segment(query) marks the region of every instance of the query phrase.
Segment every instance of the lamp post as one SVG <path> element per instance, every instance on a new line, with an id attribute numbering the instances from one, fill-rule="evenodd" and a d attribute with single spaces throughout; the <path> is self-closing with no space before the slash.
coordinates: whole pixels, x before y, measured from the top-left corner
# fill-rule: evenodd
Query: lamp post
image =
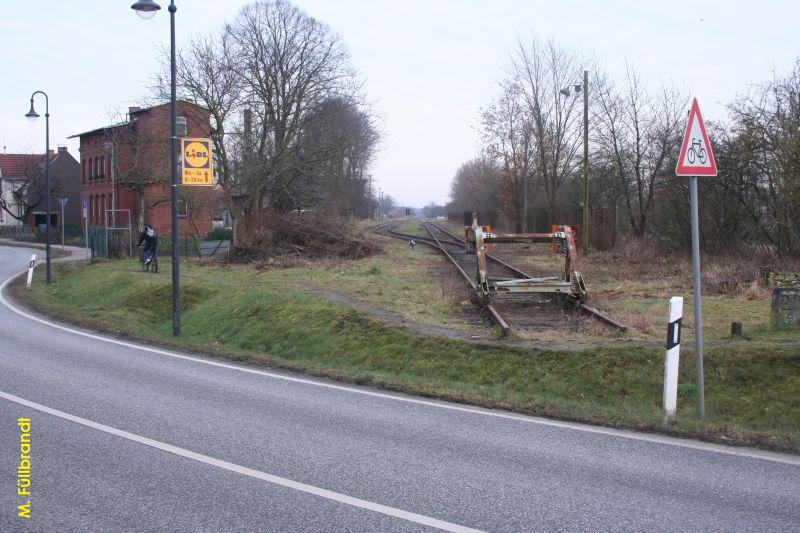
<path id="1" fill-rule="evenodd" d="M 38 94 L 44 95 L 45 101 L 46 148 L 45 157 L 46 191 L 46 283 L 51 284 L 51 234 L 50 230 L 51 220 L 51 184 L 50 167 L 49 163 L 50 159 L 49 140 L 49 99 L 46 93 L 38 90 L 31 94 L 30 102 L 31 106 L 29 111 L 25 116 L 31 121 L 35 121 L 40 115 L 34 110 L 34 97 Z"/>
<path id="2" fill-rule="evenodd" d="M 171 124 L 171 200 L 172 288 L 172 322 L 173 336 L 180 336 L 179 266 L 179 244 L 178 211 L 177 155 L 177 120 L 176 97 L 176 56 L 175 33 L 175 13 L 177 9 L 173 0 L 171 0 L 168 9 L 170 16 L 170 50 L 171 94 L 170 108 Z M 142 19 L 151 19 L 162 7 L 152 0 L 139 0 L 130 6 Z"/>
<path id="3" fill-rule="evenodd" d="M 372 200 L 372 174 L 368 174 L 369 181 L 368 198 L 369 214 L 369 218 L 370 220 L 374 219 L 374 212 Z"/>
<path id="4" fill-rule="evenodd" d="M 589 174 L 588 167 L 588 71 L 584 70 L 583 83 L 574 85 L 575 93 L 580 92 L 583 88 L 583 187 L 582 226 L 581 230 L 582 252 L 585 257 L 589 252 L 589 193 L 588 178 Z M 569 88 L 564 88 L 559 92 L 568 98 L 571 94 Z"/>

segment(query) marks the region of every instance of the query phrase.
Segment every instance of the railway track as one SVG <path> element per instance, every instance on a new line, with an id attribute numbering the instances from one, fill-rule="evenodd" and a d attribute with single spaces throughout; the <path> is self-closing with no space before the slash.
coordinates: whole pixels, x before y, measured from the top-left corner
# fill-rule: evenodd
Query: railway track
<path id="1" fill-rule="evenodd" d="M 573 298 L 557 295 L 530 294 L 532 295 L 496 295 L 491 302 L 482 306 L 490 317 L 501 329 L 504 335 L 508 335 L 512 329 L 544 330 L 568 330 L 575 327 L 574 321 L 563 313 L 565 307 L 574 309 L 621 331 L 628 329 L 623 325 L 618 323 L 596 309 L 592 308 Z M 427 233 L 428 237 L 398 232 L 394 229 L 397 223 L 388 223 L 377 226 L 374 231 L 380 234 L 428 246 L 445 256 L 458 272 L 468 286 L 474 303 L 479 303 L 475 283 L 476 255 L 465 253 L 464 239 L 431 222 L 421 220 L 420 227 Z M 525 279 L 534 277 L 493 255 L 487 255 L 492 276 L 513 279 Z"/>

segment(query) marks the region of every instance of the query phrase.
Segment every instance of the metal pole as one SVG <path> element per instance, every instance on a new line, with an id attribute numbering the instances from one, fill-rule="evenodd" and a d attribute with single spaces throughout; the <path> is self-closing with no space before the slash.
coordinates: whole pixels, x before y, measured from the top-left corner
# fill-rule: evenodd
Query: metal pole
<path id="1" fill-rule="evenodd" d="M 115 190 L 116 192 L 115 171 L 114 161 L 115 157 L 115 144 L 112 138 L 111 147 L 111 163 L 110 168 L 112 183 L 112 198 L 111 202 L 112 216 L 112 223 L 115 228 L 116 226 L 116 197 Z"/>
<path id="2" fill-rule="evenodd" d="M 523 206 L 522 211 L 521 230 L 524 234 L 528 232 L 528 224 L 527 226 L 528 218 L 528 174 L 526 171 L 523 177 Z"/>
<path id="3" fill-rule="evenodd" d="M 46 277 L 46 283 L 51 284 L 51 234 L 50 230 L 51 220 L 51 187 L 50 164 L 49 137 L 49 97 L 44 91 L 35 91 L 31 96 L 31 110 L 33 113 L 33 99 L 36 94 L 41 94 L 45 97 L 46 107 L 46 111 L 45 115 L 46 121 L 46 145 L 45 162 L 46 184 Z"/>
<path id="4" fill-rule="evenodd" d="M 175 32 L 175 14 L 177 8 L 172 0 L 169 7 L 170 17 L 171 64 L 171 180 L 172 240 L 172 302 L 173 336 L 180 336 L 180 307 L 179 284 L 179 240 L 178 207 L 177 158 L 177 119 L 176 96 L 176 55 Z"/>
<path id="5" fill-rule="evenodd" d="M 589 255 L 589 187 L 588 183 L 589 173 L 588 159 L 589 155 L 588 142 L 588 70 L 584 70 L 583 93 L 583 101 L 584 105 L 583 114 L 583 131 L 584 143 L 583 166 L 583 217 L 582 240 L 583 256 Z"/>
<path id="6" fill-rule="evenodd" d="M 61 199 L 59 199 L 59 200 L 61 204 L 61 216 L 62 238 L 62 250 L 65 246 L 65 237 L 64 216 L 64 210 L 65 202 L 61 201 Z"/>
<path id="7" fill-rule="evenodd" d="M 91 250 L 89 241 L 88 220 L 88 213 L 87 209 L 82 207 L 82 211 L 84 220 L 84 225 L 85 245 L 87 249 L 87 259 L 91 259 Z"/>
<path id="8" fill-rule="evenodd" d="M 694 287 L 693 295 L 695 320 L 695 344 L 696 366 L 697 412 L 698 418 L 704 419 L 704 382 L 703 363 L 702 330 L 701 287 L 699 247 L 699 225 L 698 206 L 697 177 L 693 175 L 690 179 L 690 194 L 692 253 L 693 281 Z"/>

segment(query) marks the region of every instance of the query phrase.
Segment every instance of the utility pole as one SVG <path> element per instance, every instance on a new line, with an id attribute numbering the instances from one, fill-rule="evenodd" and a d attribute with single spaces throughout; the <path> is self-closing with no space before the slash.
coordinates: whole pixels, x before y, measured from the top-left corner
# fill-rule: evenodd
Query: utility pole
<path id="1" fill-rule="evenodd" d="M 583 126 L 584 147 L 583 162 L 583 225 L 581 233 L 582 235 L 582 250 L 584 256 L 588 256 L 589 252 L 589 189 L 588 180 L 589 176 L 588 147 L 588 84 L 588 70 L 585 70 L 583 84 L 583 101 L 584 105 L 583 114 L 584 121 Z"/>
<path id="2" fill-rule="evenodd" d="M 372 201 L 372 174 L 367 175 L 369 179 L 368 200 L 369 218 L 371 221 L 374 217 L 374 213 Z"/>
<path id="3" fill-rule="evenodd" d="M 528 232 L 528 178 L 528 172 L 526 171 L 523 176 L 523 206 L 522 211 L 521 230 L 523 234 Z"/>

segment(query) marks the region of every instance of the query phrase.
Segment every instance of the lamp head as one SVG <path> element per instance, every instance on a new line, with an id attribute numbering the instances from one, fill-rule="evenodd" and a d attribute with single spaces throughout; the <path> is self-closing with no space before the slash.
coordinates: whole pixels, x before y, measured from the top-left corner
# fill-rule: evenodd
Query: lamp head
<path id="1" fill-rule="evenodd" d="M 28 120 L 32 122 L 38 119 L 41 116 L 35 111 L 34 106 L 33 99 L 31 99 L 31 106 L 29 111 L 25 116 Z"/>
<path id="2" fill-rule="evenodd" d="M 130 6 L 137 14 L 140 18 L 145 19 L 150 19 L 156 15 L 157 11 L 161 9 L 161 6 L 152 0 L 139 0 Z"/>
<path id="3" fill-rule="evenodd" d="M 559 91 L 560 93 L 561 94 L 567 97 L 569 97 L 571 93 L 569 88 L 564 88 Z"/>

